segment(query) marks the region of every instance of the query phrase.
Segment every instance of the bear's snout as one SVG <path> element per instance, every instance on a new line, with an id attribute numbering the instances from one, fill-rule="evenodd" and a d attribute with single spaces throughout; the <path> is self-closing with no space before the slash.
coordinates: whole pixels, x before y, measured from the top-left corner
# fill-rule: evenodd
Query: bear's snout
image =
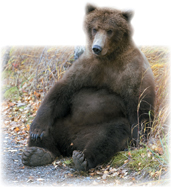
<path id="1" fill-rule="evenodd" d="M 105 30 L 99 29 L 101 30 L 98 30 L 94 37 L 93 43 L 92 46 L 92 52 L 96 55 L 102 55 L 102 56 L 106 54 L 107 52 L 107 47 L 106 49 L 107 43 L 107 36 Z"/>
<path id="2" fill-rule="evenodd" d="M 99 55 L 101 53 L 102 49 L 102 47 L 98 45 L 93 45 L 92 49 L 95 54 Z"/>

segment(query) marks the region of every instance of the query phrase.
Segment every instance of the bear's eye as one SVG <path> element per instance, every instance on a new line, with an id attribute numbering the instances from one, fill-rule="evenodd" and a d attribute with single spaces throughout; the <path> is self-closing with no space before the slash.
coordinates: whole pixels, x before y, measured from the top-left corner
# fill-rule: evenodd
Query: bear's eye
<path id="1" fill-rule="evenodd" d="M 108 30 L 107 33 L 109 35 L 110 35 L 114 32 L 112 30 Z"/>
<path id="2" fill-rule="evenodd" d="M 97 33 L 97 29 L 93 28 L 92 31 L 93 34 L 96 34 Z"/>

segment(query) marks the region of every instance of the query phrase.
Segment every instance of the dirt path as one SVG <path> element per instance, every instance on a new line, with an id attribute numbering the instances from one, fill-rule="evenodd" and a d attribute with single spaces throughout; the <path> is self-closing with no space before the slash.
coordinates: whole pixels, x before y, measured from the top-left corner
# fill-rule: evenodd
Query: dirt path
<path id="1" fill-rule="evenodd" d="M 26 140 L 22 140 L 25 142 L 17 143 L 14 141 L 15 137 L 10 135 L 3 129 L 2 145 L 3 144 L 1 153 L 2 157 L 2 161 L 1 165 L 2 171 L 2 182 L 3 186 L 89 186 L 87 185 L 94 186 L 104 186 L 123 185 L 130 186 L 146 184 L 151 185 L 157 185 L 153 182 L 147 182 L 139 180 L 129 181 L 131 180 L 125 178 L 119 179 L 117 177 L 111 178 L 104 178 L 97 175 L 93 176 L 87 175 L 89 174 L 84 173 L 85 177 L 83 174 L 78 173 L 71 167 L 65 166 L 67 165 L 60 164 L 56 167 L 55 165 L 51 164 L 46 166 L 36 167 L 27 167 L 23 165 L 21 160 L 23 149 L 24 151 L 24 145 Z M 65 160 L 61 158 L 57 162 L 61 163 Z"/>
<path id="2" fill-rule="evenodd" d="M 2 133 L 3 134 L 2 141 L 2 150 L 1 155 L 2 161 L 1 165 L 2 171 L 2 184 L 5 186 L 35 186 L 39 185 L 46 186 L 85 186 L 89 185 L 93 186 L 104 185 L 109 184 L 107 185 L 112 186 L 118 184 L 122 184 L 124 183 L 128 185 L 133 185 L 137 183 L 136 181 L 130 182 L 127 180 L 120 180 L 117 178 L 104 178 L 98 176 L 100 175 L 91 176 L 86 173 L 81 174 L 76 172 L 73 167 L 69 167 L 64 164 L 60 164 L 66 159 L 64 158 L 58 159 L 59 165 L 55 165 L 51 164 L 46 166 L 36 167 L 28 167 L 23 165 L 21 159 L 23 150 L 25 149 L 26 139 L 21 140 L 16 143 L 15 139 L 16 139 L 15 135 L 10 135 L 5 127 Z"/>
<path id="3" fill-rule="evenodd" d="M 35 185 L 58 186 L 79 185 L 100 184 L 100 181 L 98 179 L 89 177 L 89 176 L 74 175 L 74 169 L 66 166 L 64 167 L 63 165 L 56 167 L 52 164 L 48 165 L 49 166 L 33 167 L 29 167 L 23 166 L 21 159 L 24 148 L 22 144 L 16 144 L 14 141 L 14 137 L 9 136 L 7 132 L 4 132 L 3 139 L 2 144 L 3 142 L 2 153 L 2 180 L 3 184 L 8 186 L 12 186 L 14 185 L 18 186 Z"/>

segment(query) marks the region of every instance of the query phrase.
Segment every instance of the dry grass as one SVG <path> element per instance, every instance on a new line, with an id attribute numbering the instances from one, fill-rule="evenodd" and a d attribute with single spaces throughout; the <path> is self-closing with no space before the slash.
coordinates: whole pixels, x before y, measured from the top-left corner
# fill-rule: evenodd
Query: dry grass
<path id="1" fill-rule="evenodd" d="M 153 138 L 157 138 L 158 136 L 162 136 L 163 132 L 166 134 L 168 134 L 169 117 L 170 113 L 169 108 L 169 83 L 170 73 L 169 54 L 169 49 L 165 47 L 142 47 L 141 49 L 142 51 L 146 56 L 151 66 L 155 79 L 156 93 L 155 112 L 155 117 L 153 126 L 152 130 L 152 134 Z"/>
<path id="2" fill-rule="evenodd" d="M 12 47 L 7 49 L 9 51 L 7 52 L 4 50 L 3 54 L 5 54 L 3 60 L 4 60 L 3 64 L 7 63 L 4 68 L 2 75 L 4 79 L 3 89 L 2 89 L 4 93 L 8 91 L 11 87 L 15 87 L 18 89 L 18 93 L 21 94 L 25 92 L 33 93 L 35 91 L 41 93 L 42 99 L 46 94 L 51 87 L 53 86 L 56 81 L 60 79 L 73 60 L 73 56 L 74 48 L 72 47 Z M 4 96 L 9 99 L 10 94 L 5 94 Z M 14 95 L 12 94 L 10 99 L 14 99 Z M 16 97 L 18 97 L 17 92 L 15 93 Z"/>

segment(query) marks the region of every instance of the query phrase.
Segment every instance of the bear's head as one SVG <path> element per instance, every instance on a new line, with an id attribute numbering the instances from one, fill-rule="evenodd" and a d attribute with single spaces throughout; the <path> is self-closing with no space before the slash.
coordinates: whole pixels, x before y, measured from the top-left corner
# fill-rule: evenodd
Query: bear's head
<path id="1" fill-rule="evenodd" d="M 130 44 L 132 33 L 132 29 L 130 23 L 130 21 L 133 15 L 133 11 L 121 11 L 114 9 L 98 8 L 92 5 L 88 4 L 86 7 L 86 12 L 84 26 L 88 38 L 88 48 L 93 54 L 94 55 L 98 57 L 106 56 L 110 56 L 110 54 L 115 55 L 124 50 L 128 44 Z"/>

